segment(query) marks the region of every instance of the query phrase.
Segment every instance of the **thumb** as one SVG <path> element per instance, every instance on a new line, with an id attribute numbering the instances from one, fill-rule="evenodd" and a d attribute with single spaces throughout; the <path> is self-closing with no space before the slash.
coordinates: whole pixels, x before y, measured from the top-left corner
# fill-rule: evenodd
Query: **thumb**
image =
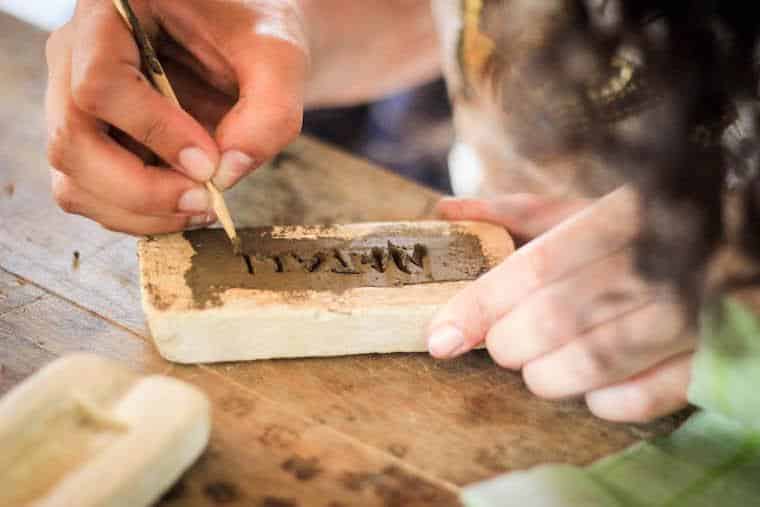
<path id="1" fill-rule="evenodd" d="M 510 196 L 490 201 L 475 201 L 476 206 L 463 206 L 455 218 L 482 219 L 498 219 L 501 224 L 534 234 L 550 223 L 562 222 L 515 252 L 490 271 L 468 285 L 439 310 L 428 325 L 427 334 L 428 347 L 433 356 L 439 358 L 453 358 L 482 343 L 493 325 L 534 292 L 588 265 L 628 246 L 639 233 L 637 194 L 626 186 L 590 204 L 577 200 L 549 206 L 550 201 L 535 196 L 525 197 Z M 444 203 L 442 207 L 451 216 L 456 208 Z M 572 213 L 578 213 L 572 219 L 566 219 Z M 538 217 L 544 214 L 544 224 Z M 586 205 L 583 213 L 577 210 Z"/>
<path id="2" fill-rule="evenodd" d="M 454 296 L 438 311 L 427 326 L 426 337 L 429 351 L 432 356 L 439 359 L 453 358 L 465 353 L 482 343 L 492 325 L 499 320 L 523 297 L 535 288 L 532 280 L 533 274 L 530 268 L 531 260 L 524 255 L 525 250 L 519 250 L 483 276 L 472 282 Z M 510 284 L 505 284 L 505 280 L 509 280 Z"/>
<path id="3" fill-rule="evenodd" d="M 239 83 L 239 100 L 222 120 L 216 132 L 216 139 L 222 154 L 220 165 L 213 182 L 222 189 L 228 189 L 258 166 L 276 155 L 299 134 L 302 124 L 304 87 L 307 70 L 307 58 L 304 51 L 289 41 L 267 36 L 257 36 L 250 39 L 249 44 L 235 52 L 235 61 L 231 62 Z"/>
<path id="4" fill-rule="evenodd" d="M 529 240 L 541 235 L 573 215 L 581 211 L 590 204 L 591 200 L 576 198 L 562 198 L 532 194 L 511 194 L 489 199 L 463 199 L 445 198 L 439 201 L 434 212 L 440 218 L 453 221 L 482 221 L 506 227 L 511 233 L 525 240 Z"/>

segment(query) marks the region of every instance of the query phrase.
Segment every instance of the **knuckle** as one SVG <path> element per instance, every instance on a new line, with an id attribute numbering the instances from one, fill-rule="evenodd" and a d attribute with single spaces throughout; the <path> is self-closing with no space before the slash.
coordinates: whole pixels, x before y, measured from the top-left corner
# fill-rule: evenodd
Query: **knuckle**
<path id="1" fill-rule="evenodd" d="M 532 319 L 538 339 L 547 339 L 553 341 L 563 338 L 568 338 L 577 335 L 580 327 L 578 312 L 573 309 L 569 299 L 556 294 L 543 295 L 538 301 L 532 312 Z"/>
<path id="2" fill-rule="evenodd" d="M 137 192 L 130 194 L 129 201 L 125 205 L 125 209 L 130 212 L 137 215 L 150 215 L 153 213 L 157 212 L 157 207 L 154 200 L 151 196 L 150 192 Z"/>
<path id="3" fill-rule="evenodd" d="M 67 136 L 64 127 L 58 127 L 53 130 L 49 137 L 46 148 L 46 156 L 49 163 L 53 168 L 63 171 L 66 159 L 66 148 L 67 144 L 65 140 Z"/>
<path id="4" fill-rule="evenodd" d="M 184 191 L 188 190 L 193 187 L 182 184 L 172 184 L 152 177 L 135 178 L 134 186 L 129 194 L 125 195 L 123 208 L 135 215 L 147 217 L 167 216 L 176 212 L 178 207 L 178 203 Z"/>
<path id="5" fill-rule="evenodd" d="M 303 121 L 302 114 L 289 108 L 281 116 L 278 122 L 279 131 L 286 141 L 286 143 L 291 141 L 297 137 L 301 132 Z"/>
<path id="6" fill-rule="evenodd" d="M 613 363 L 612 359 L 606 351 L 600 348 L 592 348 L 585 345 L 575 359 L 574 373 L 580 385 L 594 386 L 611 373 Z"/>
<path id="7" fill-rule="evenodd" d="M 145 146 L 151 147 L 158 144 L 165 134 L 167 130 L 167 122 L 163 119 L 159 117 L 155 117 L 148 119 L 144 128 L 140 141 Z"/>
<path id="8" fill-rule="evenodd" d="M 671 346 L 671 338 L 660 327 L 663 323 L 662 321 L 650 320 L 645 312 L 640 311 L 617 319 L 610 324 L 610 331 L 609 346 L 614 347 L 623 354 L 637 355 L 649 350 L 664 349 Z M 643 323 L 650 323 L 646 328 Z"/>
<path id="9" fill-rule="evenodd" d="M 63 211 L 70 214 L 77 214 L 81 211 L 77 194 L 66 178 L 60 178 L 53 182 L 52 190 L 54 200 Z"/>
<path id="10" fill-rule="evenodd" d="M 428 329 L 432 330 L 440 325 L 458 323 L 465 335 L 465 342 L 474 346 L 483 341 L 486 337 L 489 325 L 488 310 L 484 297 L 476 281 L 454 296 L 429 324 Z"/>
<path id="11" fill-rule="evenodd" d="M 54 168 L 69 173 L 71 168 L 67 167 L 69 163 L 69 151 L 73 149 L 78 129 L 76 125 L 72 122 L 71 116 L 68 111 L 60 123 L 50 125 L 49 127 L 46 145 L 46 157 L 50 165 Z"/>
<path id="12" fill-rule="evenodd" d="M 546 247 L 540 243 L 535 243 L 529 253 L 528 262 L 530 273 L 533 279 L 534 287 L 540 287 L 547 284 L 551 281 L 552 264 Z"/>
<path id="13" fill-rule="evenodd" d="M 97 70 L 97 66 L 91 63 L 86 63 L 81 76 L 72 83 L 72 97 L 77 106 L 82 110 L 93 115 L 97 113 L 103 103 L 108 102 L 111 86 L 108 78 L 103 76 L 103 73 Z"/>
<path id="14" fill-rule="evenodd" d="M 471 285 L 472 290 L 463 292 L 461 302 L 468 307 L 467 317 L 470 322 L 479 323 L 475 327 L 474 332 L 475 336 L 468 337 L 474 342 L 480 342 L 486 335 L 488 323 L 494 322 L 490 315 L 489 307 L 482 290 L 477 290 L 476 285 Z"/>
<path id="15" fill-rule="evenodd" d="M 519 370 L 525 363 L 525 355 L 518 344 L 510 337 L 515 337 L 519 340 L 524 338 L 520 324 L 515 325 L 513 316 L 508 315 L 494 325 L 488 332 L 485 340 L 486 348 L 493 361 L 500 367 L 513 370 Z"/>
<path id="16" fill-rule="evenodd" d="M 506 369 L 517 370 L 522 366 L 521 362 L 514 358 L 510 351 L 509 347 L 505 346 L 504 341 L 495 333 L 489 332 L 486 338 L 486 347 L 493 361 L 499 366 Z"/>

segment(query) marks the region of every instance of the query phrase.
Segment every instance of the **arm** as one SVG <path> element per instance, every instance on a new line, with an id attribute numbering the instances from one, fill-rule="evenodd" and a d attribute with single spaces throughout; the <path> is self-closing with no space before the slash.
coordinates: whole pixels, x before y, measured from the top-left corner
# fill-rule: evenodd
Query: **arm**
<path id="1" fill-rule="evenodd" d="M 306 107 L 345 105 L 371 100 L 434 78 L 440 73 L 438 42 L 429 0 L 368 0 L 359 2 L 342 0 L 300 0 L 305 14 L 308 37 L 311 49 L 311 63 L 306 95 Z"/>
<path id="2" fill-rule="evenodd" d="M 345 0 L 199 0 L 183 2 L 160 0 L 132 0 L 132 5 L 152 38 L 186 112 L 179 110 L 153 89 L 140 72 L 140 59 L 133 39 L 109 0 L 79 0 L 73 19 L 50 37 L 46 48 L 50 79 L 47 94 L 48 154 L 55 198 L 64 210 L 91 218 L 110 229 L 135 234 L 168 232 L 215 222 L 204 183 L 210 179 L 223 190 L 230 187 L 285 147 L 300 131 L 304 105 L 344 104 L 368 99 L 434 76 L 437 66 L 434 35 L 428 0 L 354 2 Z M 155 153 L 172 171 L 158 166 L 145 152 Z"/>
<path id="3" fill-rule="evenodd" d="M 455 220 L 479 220 L 504 225 L 518 238 L 528 242 L 499 265 L 456 295 L 433 319 L 427 332 L 430 351 L 437 358 L 453 358 L 483 343 L 496 363 L 504 367 L 521 371 L 527 387 L 542 398 L 557 399 L 584 396 L 591 411 L 602 418 L 623 422 L 645 422 L 686 407 L 692 355 L 697 343 L 688 309 L 669 284 L 644 279 L 636 268 L 635 248 L 640 226 L 639 202 L 636 193 L 626 186 L 597 201 L 568 200 L 527 195 L 507 195 L 491 200 L 443 200 L 437 210 L 443 218 Z"/>

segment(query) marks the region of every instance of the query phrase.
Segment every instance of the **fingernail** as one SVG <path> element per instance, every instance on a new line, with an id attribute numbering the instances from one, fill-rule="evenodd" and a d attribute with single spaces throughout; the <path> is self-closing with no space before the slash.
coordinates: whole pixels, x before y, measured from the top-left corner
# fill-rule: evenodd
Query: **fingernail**
<path id="1" fill-rule="evenodd" d="M 181 151 L 179 155 L 179 163 L 188 176 L 198 181 L 205 182 L 212 178 L 215 170 L 214 164 L 205 152 L 199 148 L 195 147 L 190 147 Z"/>
<path id="2" fill-rule="evenodd" d="M 221 159 L 219 167 L 213 179 L 213 183 L 221 190 L 225 190 L 231 187 L 254 168 L 256 162 L 251 157 L 239 151 L 234 150 L 225 152 Z"/>
<path id="3" fill-rule="evenodd" d="M 188 190 L 181 196 L 178 202 L 178 211 L 188 213 L 205 213 L 210 209 L 211 201 L 210 195 L 205 188 L 200 187 Z"/>
<path id="4" fill-rule="evenodd" d="M 193 229 L 202 228 L 211 225 L 217 221 L 216 215 L 212 213 L 208 214 L 194 216 L 189 218 L 187 225 L 187 229 Z"/>
<path id="5" fill-rule="evenodd" d="M 433 357 L 442 359 L 451 358 L 464 352 L 464 346 L 465 338 L 461 331 L 453 326 L 445 326 L 435 330 L 428 339 L 428 348 L 430 353 Z"/>

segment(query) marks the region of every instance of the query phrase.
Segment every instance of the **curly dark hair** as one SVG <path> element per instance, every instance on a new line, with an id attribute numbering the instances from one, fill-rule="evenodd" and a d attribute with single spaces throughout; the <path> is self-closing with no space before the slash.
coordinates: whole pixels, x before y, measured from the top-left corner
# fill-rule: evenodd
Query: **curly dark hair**
<path id="1" fill-rule="evenodd" d="M 529 102 L 521 112 L 524 125 L 540 126 L 549 136 L 523 136 L 533 144 L 522 147 L 534 154 L 560 146 L 589 149 L 641 190 L 644 225 L 638 245 L 637 262 L 641 272 L 650 279 L 672 281 L 693 304 L 701 294 L 708 260 L 729 237 L 726 217 L 727 193 L 740 197 L 741 219 L 735 245 L 752 258 L 760 259 L 760 103 L 758 99 L 760 76 L 760 22 L 747 2 L 724 0 L 575 0 L 567 2 L 567 18 L 536 54 L 532 82 L 545 83 L 543 93 L 563 96 L 563 108 L 545 106 L 539 113 L 527 109 L 542 101 Z"/>

